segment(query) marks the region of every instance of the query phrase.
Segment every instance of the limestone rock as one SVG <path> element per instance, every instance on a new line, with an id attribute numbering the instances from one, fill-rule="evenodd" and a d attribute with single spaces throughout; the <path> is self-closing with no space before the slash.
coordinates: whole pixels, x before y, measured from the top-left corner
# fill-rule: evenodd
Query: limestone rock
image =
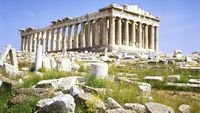
<path id="1" fill-rule="evenodd" d="M 98 78 L 105 78 L 108 74 L 108 64 L 104 63 L 94 63 L 92 64 L 91 65 L 91 70 L 90 74 L 93 76 L 97 77 Z"/>
<path id="2" fill-rule="evenodd" d="M 52 112 L 65 113 L 65 112 L 68 113 L 74 113 L 75 111 L 75 106 L 74 99 L 71 95 L 67 94 L 63 94 L 65 95 L 61 95 L 51 98 L 47 99 L 43 99 L 39 101 L 38 102 L 36 105 L 36 109 L 37 109 L 36 113 Z"/>
<path id="3" fill-rule="evenodd" d="M 148 76 L 144 77 L 144 80 L 152 82 L 150 81 L 158 81 L 163 82 L 164 80 L 162 76 Z"/>
<path id="4" fill-rule="evenodd" d="M 200 84 L 200 79 L 189 79 L 188 82 L 191 83 L 196 84 Z"/>
<path id="5" fill-rule="evenodd" d="M 113 99 L 114 98 L 109 97 L 106 102 L 106 108 L 109 109 L 119 109 L 117 108 L 123 109 L 123 107 L 117 102 Z"/>
<path id="6" fill-rule="evenodd" d="M 180 105 L 178 109 L 179 113 L 190 113 L 191 106 L 190 108 L 190 106 L 186 104 L 181 104 L 183 105 Z"/>
<path id="7" fill-rule="evenodd" d="M 21 89 L 17 89 L 14 96 L 9 100 L 9 104 L 13 105 L 16 104 L 21 103 L 25 101 L 29 101 L 35 99 L 35 98 L 37 99 L 41 99 L 50 97 L 54 95 L 54 90 L 50 90 L 42 88 L 19 88 Z"/>
<path id="8" fill-rule="evenodd" d="M 178 82 L 176 81 L 180 80 L 180 75 L 169 75 L 168 78 L 168 82 Z"/>
<path id="9" fill-rule="evenodd" d="M 104 108 L 106 108 L 104 103 L 101 99 L 94 96 L 90 93 L 79 93 L 77 101 L 78 101 L 82 102 L 87 103 L 86 106 L 89 107 L 93 106 L 98 110 L 102 111 L 106 109 Z M 91 105 L 89 106 L 87 106 L 87 104 Z"/>
<path id="10" fill-rule="evenodd" d="M 9 76 L 13 77 L 20 74 L 20 73 L 16 67 L 10 64 L 4 63 L 4 67 L 3 65 L 5 71 L 7 71 L 5 72 L 9 74 Z"/>
<path id="11" fill-rule="evenodd" d="M 75 96 L 76 96 L 80 93 L 84 93 L 83 89 L 82 89 L 76 85 L 74 87 L 73 85 L 70 89 L 70 95 Z"/>
<path id="12" fill-rule="evenodd" d="M 174 109 L 173 108 L 159 103 L 152 102 L 148 102 L 146 103 L 145 104 L 146 108 L 148 113 L 174 113 Z"/>
<path id="13" fill-rule="evenodd" d="M 12 87 L 12 83 L 9 81 L 10 80 L 4 77 L 1 77 L 0 75 L 0 91 L 11 91 Z"/>
<path id="14" fill-rule="evenodd" d="M 71 63 L 70 59 L 61 59 L 57 60 L 57 70 L 60 71 L 68 71 L 66 72 L 71 71 Z"/>
<path id="15" fill-rule="evenodd" d="M 46 68 L 47 69 L 51 69 L 51 62 L 50 58 L 46 57 L 45 56 L 42 60 L 42 66 Z"/>
<path id="16" fill-rule="evenodd" d="M 125 103 L 124 105 L 124 109 L 133 110 L 140 113 L 145 113 L 146 109 L 144 105 L 136 103 Z"/>
<path id="17" fill-rule="evenodd" d="M 105 111 L 105 113 L 137 113 L 135 111 L 131 110 L 127 110 L 120 108 L 116 109 L 110 109 Z"/>
<path id="18" fill-rule="evenodd" d="M 143 92 L 148 93 L 152 92 L 151 91 L 151 85 L 147 83 L 142 82 L 138 84 L 139 89 Z"/>
<path id="19" fill-rule="evenodd" d="M 58 89 L 59 87 L 58 79 L 53 79 L 49 80 L 45 80 L 39 81 L 35 86 L 34 84 L 33 88 L 51 88 Z"/>

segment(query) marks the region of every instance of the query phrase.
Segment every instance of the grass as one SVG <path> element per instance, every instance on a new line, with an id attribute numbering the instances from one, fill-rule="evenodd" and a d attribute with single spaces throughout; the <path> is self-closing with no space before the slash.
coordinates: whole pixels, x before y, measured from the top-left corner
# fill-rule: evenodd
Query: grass
<path id="1" fill-rule="evenodd" d="M 136 101 L 136 98 L 135 97 L 139 95 L 139 91 L 137 87 L 137 85 L 133 84 L 129 84 L 124 82 L 116 81 L 112 81 L 101 79 L 97 79 L 93 77 L 91 77 L 87 83 L 86 85 L 87 85 L 98 88 L 102 88 L 111 89 L 109 92 L 109 90 L 104 94 L 100 95 L 100 97 L 104 100 L 105 100 L 109 97 L 111 97 L 115 99 L 117 101 L 122 105 L 128 102 Z"/>
<path id="2" fill-rule="evenodd" d="M 191 113 L 198 113 L 199 108 L 200 110 L 199 100 L 195 99 L 190 95 L 181 95 L 175 92 L 180 90 L 189 91 L 195 91 L 188 88 L 170 87 L 164 86 L 167 81 L 167 75 L 175 75 L 177 74 L 181 76 L 181 79 L 177 82 L 181 82 L 183 83 L 187 82 L 191 78 L 200 78 L 200 72 L 195 70 L 183 70 L 179 69 L 174 65 L 152 64 L 126 63 L 121 66 L 117 66 L 113 64 L 109 64 L 109 75 L 116 75 L 121 72 L 125 77 L 127 73 L 133 74 L 137 74 L 141 81 L 145 81 L 142 79 L 146 76 L 164 76 L 164 82 L 158 82 L 153 84 L 154 89 L 151 94 L 155 102 L 158 102 L 173 107 L 177 112 L 178 107 L 182 104 L 189 104 L 192 108 Z M 111 97 L 121 104 L 122 106 L 126 103 L 139 103 L 143 104 L 148 101 L 145 99 L 138 99 L 137 97 L 141 95 L 141 94 L 136 84 L 131 84 L 123 82 L 117 81 L 112 81 L 101 79 L 97 79 L 93 77 L 90 77 L 86 85 L 88 85 L 97 88 L 103 88 L 110 89 L 105 94 L 101 94 L 97 95 L 102 99 L 105 100 L 109 97 Z M 62 77 L 71 76 L 80 76 L 83 71 L 89 76 L 90 67 L 85 67 L 81 65 L 77 73 L 71 72 L 59 72 L 55 70 L 47 71 L 44 69 L 39 70 L 44 73 L 41 77 L 35 73 L 31 72 L 27 73 L 30 75 L 27 79 L 24 79 L 24 84 L 19 87 L 31 87 L 41 80 L 53 79 L 57 79 Z M 0 93 L 0 113 L 9 112 L 22 112 L 27 113 L 32 112 L 34 106 L 38 99 L 33 99 L 32 101 L 19 104 L 15 105 L 8 109 L 5 104 L 12 94 L 13 93 Z M 75 113 L 83 113 L 88 112 L 85 105 L 81 104 L 77 104 Z M 24 64 L 20 64 L 23 68 L 23 65 L 28 65 L 25 63 Z M 17 79 L 21 78 L 21 76 L 16 76 Z M 191 92 L 192 94 L 195 92 Z M 147 68 L 140 68 L 145 67 Z"/>
<path id="3" fill-rule="evenodd" d="M 37 74 L 33 72 L 29 72 L 29 74 L 30 76 L 26 79 L 24 81 L 23 87 L 31 87 L 37 83 L 38 82 L 42 80 L 55 79 L 62 78 L 60 77 L 75 76 L 80 76 L 80 73 L 65 72 L 60 72 L 55 70 L 52 70 L 44 72 L 42 76 L 38 75 Z"/>

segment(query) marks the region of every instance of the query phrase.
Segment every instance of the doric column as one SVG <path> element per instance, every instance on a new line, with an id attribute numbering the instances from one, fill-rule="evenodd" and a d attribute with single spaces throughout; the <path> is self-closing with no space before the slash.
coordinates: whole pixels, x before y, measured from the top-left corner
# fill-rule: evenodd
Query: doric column
<path id="1" fill-rule="evenodd" d="M 66 52 L 67 45 L 66 40 L 67 40 L 65 35 L 66 31 L 66 26 L 65 26 L 63 27 L 62 28 L 62 51 L 65 52 Z"/>
<path id="2" fill-rule="evenodd" d="M 136 37 L 135 33 L 136 31 L 135 26 L 135 22 L 133 20 L 131 26 L 132 26 L 131 29 L 132 27 L 131 32 L 131 46 L 135 47 L 136 41 Z"/>
<path id="3" fill-rule="evenodd" d="M 99 22 L 100 20 L 99 19 L 95 21 L 95 28 L 94 26 L 95 30 L 94 28 L 95 35 L 94 39 L 95 37 L 95 45 L 100 45 L 100 39 L 99 41 L 100 33 L 99 35 L 100 27 Z"/>
<path id="4" fill-rule="evenodd" d="M 21 52 L 25 52 L 25 37 L 23 35 L 21 39 L 22 41 L 22 46 L 21 44 L 22 48 L 21 50 L 23 51 Z"/>
<path id="5" fill-rule="evenodd" d="M 74 29 L 74 47 L 77 48 L 78 48 L 78 40 L 79 42 L 78 37 L 78 24 L 75 24 Z"/>
<path id="6" fill-rule="evenodd" d="M 138 41 L 139 45 L 139 48 L 142 48 L 142 25 L 139 21 L 138 26 L 138 31 L 139 43 Z"/>
<path id="7" fill-rule="evenodd" d="M 30 36 L 26 35 L 25 42 L 25 52 L 28 52 L 28 49 L 29 37 Z"/>
<path id="8" fill-rule="evenodd" d="M 151 40 L 150 49 L 154 49 L 154 27 L 155 26 L 151 25 Z"/>
<path id="9" fill-rule="evenodd" d="M 68 28 L 68 49 L 72 49 L 72 25 L 69 25 Z"/>
<path id="10" fill-rule="evenodd" d="M 36 52 L 37 42 L 37 37 L 38 33 L 34 33 L 33 46 L 33 52 Z"/>
<path id="11" fill-rule="evenodd" d="M 84 22 L 82 23 L 81 24 L 81 31 L 80 35 L 81 39 L 80 37 L 81 41 L 81 45 L 80 43 L 82 49 L 83 48 L 85 47 L 85 22 Z"/>
<path id="12" fill-rule="evenodd" d="M 54 51 L 54 33 L 55 29 L 52 29 L 51 32 L 51 51 Z"/>
<path id="13" fill-rule="evenodd" d="M 89 45 L 87 46 L 91 47 L 92 45 L 92 21 L 89 21 L 88 24 L 88 43 Z"/>
<path id="14" fill-rule="evenodd" d="M 33 35 L 31 33 L 29 36 L 29 52 L 32 52 L 32 45 Z"/>
<path id="15" fill-rule="evenodd" d="M 24 41 L 23 40 L 23 36 L 21 36 L 21 50 L 23 53 L 23 47 Z"/>
<path id="16" fill-rule="evenodd" d="M 145 27 L 145 31 L 144 32 L 145 36 L 145 40 L 144 44 L 145 44 L 144 48 L 147 49 L 148 49 L 148 42 L 149 44 L 148 37 L 148 25 L 146 23 Z"/>
<path id="17" fill-rule="evenodd" d="M 57 51 L 60 50 L 61 46 L 60 41 L 60 29 L 62 28 L 57 28 L 56 39 L 56 49 Z"/>
<path id="18" fill-rule="evenodd" d="M 103 24 L 103 38 L 102 36 L 103 45 L 106 46 L 108 45 L 108 37 L 107 32 L 108 34 L 107 29 L 107 18 L 105 18 L 102 20 Z"/>
<path id="19" fill-rule="evenodd" d="M 117 32 L 116 41 L 117 45 L 121 45 L 122 43 L 122 33 L 121 35 L 122 31 L 121 29 L 122 25 L 121 22 L 121 18 L 118 18 L 117 21 Z"/>
<path id="20" fill-rule="evenodd" d="M 45 45 L 46 49 L 46 52 L 48 52 L 50 47 L 50 41 L 49 43 L 50 39 L 49 35 L 50 31 L 48 29 L 46 32 L 46 47 Z"/>
<path id="21" fill-rule="evenodd" d="M 114 46 L 115 44 L 115 18 L 114 17 L 110 17 L 109 20 L 109 44 L 110 46 Z"/>
<path id="22" fill-rule="evenodd" d="M 43 31 L 42 34 L 42 51 L 45 52 L 46 52 L 46 31 Z"/>
<path id="23" fill-rule="evenodd" d="M 159 51 L 159 31 L 158 26 L 155 26 L 155 34 L 156 32 L 155 37 L 155 50 L 158 51 Z"/>
<path id="24" fill-rule="evenodd" d="M 125 35 L 124 40 L 125 43 L 123 43 L 127 46 L 129 46 L 129 21 L 127 20 L 125 20 L 125 32 L 124 37 Z"/>

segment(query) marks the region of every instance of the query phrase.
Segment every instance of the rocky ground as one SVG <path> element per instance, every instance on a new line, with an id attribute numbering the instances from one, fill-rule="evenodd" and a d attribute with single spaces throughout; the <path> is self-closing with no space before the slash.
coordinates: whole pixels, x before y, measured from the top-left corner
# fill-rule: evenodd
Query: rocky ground
<path id="1" fill-rule="evenodd" d="M 33 53 L 28 53 L 16 52 L 9 46 L 1 53 L 0 60 L 0 112 L 5 113 L 9 112 L 12 113 L 28 113 L 32 112 L 39 113 L 49 112 L 68 113 L 81 113 L 85 112 L 108 113 L 200 113 L 200 53 L 194 53 L 187 55 L 183 55 L 180 50 L 175 50 L 173 55 L 153 52 L 140 52 L 126 51 L 108 52 L 106 51 L 102 53 L 80 52 L 54 53 L 43 54 L 37 61 L 36 60 L 38 56 Z M 41 62 L 41 66 L 35 63 L 34 62 Z M 39 66 L 37 72 L 35 66 Z"/>

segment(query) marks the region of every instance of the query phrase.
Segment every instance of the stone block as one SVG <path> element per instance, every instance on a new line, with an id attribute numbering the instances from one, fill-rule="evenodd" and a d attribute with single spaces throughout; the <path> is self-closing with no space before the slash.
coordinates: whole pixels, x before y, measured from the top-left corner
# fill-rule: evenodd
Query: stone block
<path id="1" fill-rule="evenodd" d="M 95 63 L 91 64 L 91 69 L 90 74 L 95 77 L 100 78 L 105 78 L 108 74 L 108 64 L 104 63 Z"/>

